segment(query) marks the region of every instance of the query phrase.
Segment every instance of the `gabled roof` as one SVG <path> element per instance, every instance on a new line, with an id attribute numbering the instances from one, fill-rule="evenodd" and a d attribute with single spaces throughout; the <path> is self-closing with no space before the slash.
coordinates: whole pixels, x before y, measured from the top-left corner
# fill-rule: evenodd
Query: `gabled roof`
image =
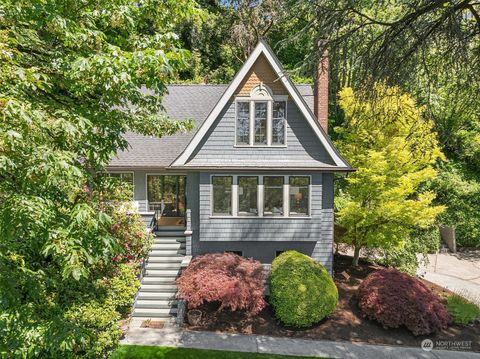
<path id="1" fill-rule="evenodd" d="M 292 99 L 298 107 L 308 123 L 332 159 L 335 165 L 330 167 L 333 170 L 351 170 L 351 166 L 340 155 L 329 138 L 320 126 L 318 121 L 311 110 L 307 105 L 304 99 L 300 94 L 298 90 L 285 73 L 284 69 L 274 54 L 272 50 L 264 40 L 261 40 L 242 67 L 236 75 L 199 129 L 195 134 L 180 156 L 173 162 L 171 167 L 182 167 L 186 165 L 190 157 L 206 135 L 223 109 L 234 94 L 237 89 L 256 61 L 263 54 L 287 90 Z"/>
<path id="2" fill-rule="evenodd" d="M 227 84 L 210 85 L 202 84 L 178 84 L 168 86 L 168 92 L 164 97 L 162 103 L 168 115 L 172 118 L 180 120 L 185 119 L 192 119 L 196 127 L 188 133 L 181 133 L 171 136 L 165 136 L 161 138 L 143 135 L 129 132 L 124 135 L 129 144 L 128 148 L 124 151 L 120 151 L 109 163 L 109 168 L 168 168 L 176 158 L 181 155 L 209 114 L 218 102 L 228 87 Z M 296 85 L 297 90 L 309 107 L 313 111 L 313 93 L 311 85 Z"/>

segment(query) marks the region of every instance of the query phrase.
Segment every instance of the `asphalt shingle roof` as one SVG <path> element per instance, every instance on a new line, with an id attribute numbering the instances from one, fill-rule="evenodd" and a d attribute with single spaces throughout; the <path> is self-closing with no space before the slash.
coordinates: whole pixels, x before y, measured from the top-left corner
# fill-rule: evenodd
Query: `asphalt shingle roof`
<path id="1" fill-rule="evenodd" d="M 216 85 L 185 84 L 187 85 L 172 85 L 168 86 L 168 93 L 163 99 L 163 104 L 169 116 L 174 119 L 192 119 L 195 123 L 195 129 L 187 133 L 183 133 L 172 136 L 165 136 L 161 138 L 146 136 L 130 132 L 126 133 L 124 137 L 128 141 L 129 145 L 128 149 L 124 151 L 120 151 L 115 158 L 113 158 L 108 167 L 135 167 L 139 168 L 162 167 L 168 166 L 181 154 L 195 134 L 198 129 L 207 117 L 219 100 L 229 85 L 224 84 Z M 313 93 L 311 85 L 297 85 L 297 89 L 304 99 L 307 105 L 313 110 Z"/>

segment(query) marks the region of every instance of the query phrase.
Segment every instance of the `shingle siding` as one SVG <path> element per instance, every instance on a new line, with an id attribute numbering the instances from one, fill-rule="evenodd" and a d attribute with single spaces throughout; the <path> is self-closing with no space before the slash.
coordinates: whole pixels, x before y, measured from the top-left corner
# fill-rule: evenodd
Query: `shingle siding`
<path id="1" fill-rule="evenodd" d="M 179 133 L 175 135 L 158 138 L 129 132 L 124 135 L 129 144 L 128 148 L 124 151 L 120 151 L 109 163 L 109 168 L 160 168 L 169 166 L 183 151 L 227 88 L 226 84 L 214 85 L 207 85 L 190 84 L 186 85 L 168 85 L 168 92 L 163 99 L 162 104 L 170 117 L 177 120 L 192 119 L 196 128 L 187 133 Z M 297 89 L 309 107 L 313 110 L 313 94 L 311 85 L 298 85 Z"/>
<path id="2" fill-rule="evenodd" d="M 251 69 L 242 82 L 236 90 L 235 94 L 241 96 L 249 96 L 252 89 L 260 83 L 262 83 L 270 87 L 273 92 L 278 95 L 287 95 L 288 91 L 280 80 L 265 56 L 261 55 L 256 61 L 253 65 Z"/>
<path id="3" fill-rule="evenodd" d="M 250 256 L 268 263 L 274 259 L 276 251 L 295 249 L 311 256 L 331 270 L 332 260 L 333 226 L 333 174 L 307 173 L 297 173 L 291 175 L 311 175 L 312 180 L 311 197 L 311 218 L 306 219 L 294 218 L 211 218 L 211 187 L 210 180 L 212 173 L 200 173 L 199 177 L 198 230 L 195 247 L 194 254 L 199 254 L 214 251 L 231 251 L 242 250 L 245 256 Z M 263 172 L 258 174 L 267 174 Z"/>
<path id="4" fill-rule="evenodd" d="M 205 137 L 187 162 L 187 166 L 203 166 L 207 165 L 216 166 L 280 166 L 314 167 L 334 165 L 334 163 L 317 137 L 306 121 L 293 101 L 288 101 L 287 110 L 286 146 L 270 147 L 235 147 L 235 101 L 230 101 Z"/>

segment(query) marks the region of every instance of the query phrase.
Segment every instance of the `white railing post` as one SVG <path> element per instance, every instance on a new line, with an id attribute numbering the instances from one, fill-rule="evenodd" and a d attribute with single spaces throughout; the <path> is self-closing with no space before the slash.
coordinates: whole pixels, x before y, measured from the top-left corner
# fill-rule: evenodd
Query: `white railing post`
<path id="1" fill-rule="evenodd" d="M 184 233 L 185 234 L 186 242 L 186 256 L 191 256 L 192 254 L 192 235 L 191 216 L 191 209 L 187 209 L 186 212 L 186 229 Z"/>

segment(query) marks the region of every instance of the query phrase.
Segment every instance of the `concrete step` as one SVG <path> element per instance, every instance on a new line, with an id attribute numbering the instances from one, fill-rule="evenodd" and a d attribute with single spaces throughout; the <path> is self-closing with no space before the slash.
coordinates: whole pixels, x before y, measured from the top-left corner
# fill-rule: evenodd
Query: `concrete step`
<path id="1" fill-rule="evenodd" d="M 163 257 L 159 256 L 161 257 L 148 257 L 147 261 L 147 265 L 149 263 L 181 263 L 183 259 L 183 256 L 167 257 Z"/>
<path id="2" fill-rule="evenodd" d="M 157 238 L 158 237 L 183 237 L 186 235 L 184 234 L 185 230 L 180 230 L 178 231 L 156 231 L 154 232 Z"/>
<path id="3" fill-rule="evenodd" d="M 148 263 L 148 261 L 145 267 L 148 270 L 162 269 L 169 270 L 180 270 L 181 266 L 181 262 L 176 262 L 156 263 L 154 262 Z"/>
<path id="4" fill-rule="evenodd" d="M 135 308 L 132 314 L 133 317 L 140 317 L 161 318 L 169 318 L 177 313 L 177 309 L 175 308 L 170 308 L 172 309 L 166 308 L 157 309 L 151 308 Z"/>
<path id="5" fill-rule="evenodd" d="M 163 250 L 153 249 L 149 254 L 149 258 L 154 257 L 174 257 L 185 256 L 186 251 L 185 249 L 173 250 Z"/>
<path id="6" fill-rule="evenodd" d="M 142 287 L 145 285 L 162 285 L 167 284 L 174 285 L 176 284 L 175 280 L 177 276 L 173 276 L 171 277 L 144 277 L 142 280 Z"/>
<path id="7" fill-rule="evenodd" d="M 155 237 L 153 240 L 154 244 L 162 244 L 181 243 L 185 243 L 186 240 L 185 237 Z"/>
<path id="8" fill-rule="evenodd" d="M 174 284 L 158 284 L 154 285 L 148 284 L 143 284 L 139 290 L 139 294 L 154 292 L 152 293 L 165 292 L 176 292 L 178 287 Z"/>
<path id="9" fill-rule="evenodd" d="M 179 270 L 173 270 L 161 269 L 157 270 L 153 269 L 147 269 L 145 272 L 145 278 L 148 277 L 171 277 L 175 278 L 179 274 Z"/>
<path id="10" fill-rule="evenodd" d="M 176 296 L 176 292 L 174 291 L 172 292 L 139 292 L 138 295 L 137 300 L 175 300 Z"/>
<path id="11" fill-rule="evenodd" d="M 161 309 L 165 309 L 176 308 L 177 304 L 176 305 L 176 300 L 137 300 L 135 309 L 136 308 L 144 308 Z"/>
<path id="12" fill-rule="evenodd" d="M 178 225 L 174 226 L 160 226 L 158 229 L 159 232 L 178 231 L 185 231 L 186 227 L 181 225 Z"/>
<path id="13" fill-rule="evenodd" d="M 176 250 L 185 248 L 185 243 L 173 242 L 169 243 L 154 243 L 151 248 L 151 250 Z"/>

